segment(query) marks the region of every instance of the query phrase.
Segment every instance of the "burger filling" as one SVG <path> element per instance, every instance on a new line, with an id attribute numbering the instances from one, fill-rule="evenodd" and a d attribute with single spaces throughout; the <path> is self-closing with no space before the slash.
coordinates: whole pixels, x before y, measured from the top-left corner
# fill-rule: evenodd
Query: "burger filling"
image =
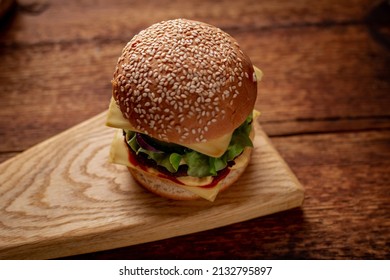
<path id="1" fill-rule="evenodd" d="M 163 172 L 168 172 L 173 175 L 178 176 L 185 176 L 200 177 L 215 176 L 227 167 L 234 164 L 234 159 L 242 153 L 246 147 L 254 147 L 249 135 L 252 127 L 253 116 L 251 113 L 244 122 L 233 132 L 231 140 L 227 149 L 223 155 L 219 157 L 212 157 L 183 146 L 177 144 L 164 142 L 151 137 L 147 135 L 129 130 L 123 130 L 124 135 L 129 148 L 136 156 L 138 161 L 146 165 L 151 165 Z"/>

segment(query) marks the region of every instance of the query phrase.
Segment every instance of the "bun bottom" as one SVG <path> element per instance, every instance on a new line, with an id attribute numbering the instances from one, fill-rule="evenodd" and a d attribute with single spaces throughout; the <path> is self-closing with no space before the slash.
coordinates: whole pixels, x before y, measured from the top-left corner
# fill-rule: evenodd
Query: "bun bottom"
<path id="1" fill-rule="evenodd" d="M 135 180 L 142 186 L 149 191 L 159 196 L 174 200 L 195 200 L 201 198 L 201 197 L 187 190 L 182 188 L 180 184 L 165 178 L 162 178 L 157 175 L 138 168 L 132 168 L 128 167 L 128 169 Z M 228 175 L 218 182 L 218 186 L 220 186 L 220 192 L 226 189 L 234 183 L 242 174 L 245 170 L 250 160 L 251 148 L 246 148 L 242 155 L 238 156 L 235 161 L 240 161 L 239 166 L 227 167 L 230 169 Z"/>

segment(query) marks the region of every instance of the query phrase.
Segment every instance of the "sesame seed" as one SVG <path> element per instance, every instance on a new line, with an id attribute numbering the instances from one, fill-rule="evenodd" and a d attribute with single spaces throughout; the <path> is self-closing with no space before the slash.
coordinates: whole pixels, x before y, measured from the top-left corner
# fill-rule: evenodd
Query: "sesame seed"
<path id="1" fill-rule="evenodd" d="M 217 121 L 216 116 L 227 113 L 219 106 L 227 100 L 233 105 L 233 99 L 238 98 L 238 92 L 234 86 L 225 91 L 226 85 L 237 81 L 238 88 L 243 86 L 242 80 L 244 76 L 249 79 L 251 72 L 244 71 L 242 53 L 236 41 L 219 29 L 208 25 L 201 25 L 192 21 L 178 19 L 158 23 L 134 36 L 132 40 L 124 47 L 122 55 L 119 59 L 115 72 L 117 76 L 114 80 L 120 89 L 113 92 L 117 102 L 127 112 L 134 112 L 138 130 L 151 133 L 155 137 L 168 140 L 173 135 L 181 134 L 183 129 L 177 123 L 196 121 L 199 125 L 207 123 L 204 118 L 208 117 L 207 124 L 201 128 L 193 129 L 189 132 L 197 136 L 195 141 L 202 142 L 207 141 L 208 125 Z M 189 137 L 188 131 L 180 136 L 183 142 Z M 143 122 L 137 122 L 141 117 Z M 128 119 L 129 114 L 125 115 Z"/>

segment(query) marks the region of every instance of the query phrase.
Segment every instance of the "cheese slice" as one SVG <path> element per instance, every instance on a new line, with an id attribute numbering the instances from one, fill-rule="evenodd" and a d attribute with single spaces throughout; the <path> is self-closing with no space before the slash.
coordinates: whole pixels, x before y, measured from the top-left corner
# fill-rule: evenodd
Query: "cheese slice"
<path id="1" fill-rule="evenodd" d="M 131 124 L 128 119 L 125 119 L 119 107 L 116 103 L 115 98 L 111 97 L 109 108 L 106 120 L 106 126 L 112 127 L 115 128 L 125 129 L 133 131 L 137 131 L 136 130 Z"/>
<path id="2" fill-rule="evenodd" d="M 206 143 L 196 143 L 181 145 L 189 148 L 196 151 L 207 155 L 213 157 L 218 157 L 222 156 L 228 147 L 233 133 L 229 133 L 222 136 L 216 139 L 209 141 Z M 110 127 L 116 128 L 125 129 L 137 132 L 137 129 L 133 127 L 129 121 L 123 117 L 122 113 L 119 107 L 112 96 L 110 103 L 106 121 L 106 125 Z"/>
<path id="3" fill-rule="evenodd" d="M 206 155 L 213 157 L 220 157 L 224 154 L 228 147 L 232 137 L 232 133 L 230 133 L 222 136 L 213 140 L 210 140 L 205 143 L 195 143 L 182 145 L 191 149 Z"/>
<path id="4" fill-rule="evenodd" d="M 254 68 L 257 81 L 261 81 L 262 77 L 263 77 L 263 73 L 260 69 L 255 66 L 252 67 Z"/>

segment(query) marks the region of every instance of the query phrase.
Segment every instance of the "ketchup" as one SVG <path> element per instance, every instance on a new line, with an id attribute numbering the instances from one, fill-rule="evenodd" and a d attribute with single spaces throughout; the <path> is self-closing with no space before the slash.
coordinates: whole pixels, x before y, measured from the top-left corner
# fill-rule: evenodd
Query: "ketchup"
<path id="1" fill-rule="evenodd" d="M 129 161 L 132 165 L 140 167 L 142 170 L 147 171 L 147 170 L 146 166 L 154 164 L 151 163 L 146 159 L 136 155 L 133 150 L 130 149 L 125 141 L 127 149 L 128 149 L 128 157 Z M 219 171 L 216 176 L 213 176 L 213 179 L 211 183 L 206 185 L 201 186 L 199 187 L 206 188 L 211 188 L 215 187 L 218 183 L 228 175 L 230 171 L 230 167 L 225 167 L 225 168 Z M 161 172 L 157 175 L 161 178 L 167 179 L 177 184 L 184 185 L 181 181 L 177 180 L 175 176 L 171 173 L 168 172 L 170 171 L 163 172 L 162 170 L 158 170 Z M 150 167 L 154 168 L 154 166 Z"/>
<path id="2" fill-rule="evenodd" d="M 160 173 L 159 172 L 158 177 L 162 178 L 167 179 L 177 184 L 184 185 L 181 181 L 177 180 L 175 176 L 171 176 L 164 174 Z"/>
<path id="3" fill-rule="evenodd" d="M 206 185 L 200 187 L 204 188 L 212 188 L 214 187 L 223 179 L 230 173 L 230 168 L 226 167 L 225 168 L 219 171 L 216 176 L 213 177 L 213 180 L 210 184 Z"/>

